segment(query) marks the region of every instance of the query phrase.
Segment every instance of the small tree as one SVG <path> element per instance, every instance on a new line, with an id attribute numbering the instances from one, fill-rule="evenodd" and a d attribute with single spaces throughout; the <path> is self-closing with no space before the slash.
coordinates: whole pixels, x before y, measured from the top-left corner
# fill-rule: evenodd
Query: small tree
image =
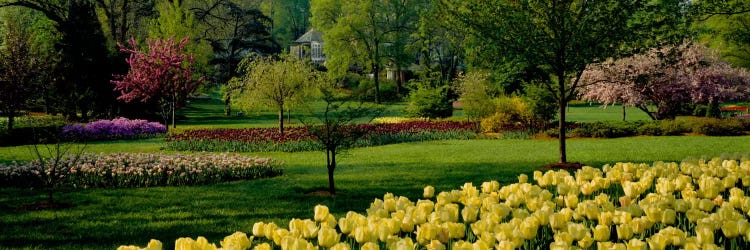
<path id="1" fill-rule="evenodd" d="M 277 60 L 270 58 L 257 58 L 247 57 L 240 65 L 240 69 L 246 72 L 244 77 L 240 78 L 233 78 L 230 82 L 228 89 L 232 91 L 232 98 L 233 105 L 242 109 L 248 109 L 269 108 L 278 110 L 279 132 L 284 135 L 284 126 L 283 122 L 285 109 L 301 104 L 307 101 L 313 86 L 312 74 L 313 70 L 311 66 L 299 60 L 292 57 L 287 57 Z"/>
<path id="2" fill-rule="evenodd" d="M 121 95 L 118 99 L 129 103 L 135 101 L 146 103 L 157 102 L 161 108 L 161 114 L 165 121 L 169 120 L 166 116 L 171 116 L 172 128 L 176 127 L 175 120 L 176 109 L 181 108 L 189 95 L 203 82 L 203 78 L 195 80 L 192 74 L 191 66 L 193 62 L 193 56 L 183 52 L 189 38 L 185 37 L 177 43 L 171 38 L 165 40 L 161 39 L 149 40 L 147 52 L 139 49 L 134 38 L 129 40 L 130 48 L 120 45 L 121 51 L 130 54 L 130 58 L 126 59 L 131 68 L 126 76 L 117 75 L 113 76 L 117 79 L 110 82 L 116 85 L 115 90 L 120 91 Z"/>
<path id="3" fill-rule="evenodd" d="M 491 85 L 488 79 L 489 74 L 476 71 L 473 71 L 461 76 L 458 78 L 459 83 L 458 87 L 459 101 L 466 115 L 469 120 L 475 122 L 477 131 L 481 129 L 479 125 L 482 118 L 489 116 L 494 112 L 494 105 L 492 99 L 497 96 L 499 91 Z"/>
<path id="4" fill-rule="evenodd" d="M 603 63 L 589 65 L 580 78 L 584 87 L 579 91 L 582 99 L 609 104 L 620 102 L 624 106 L 633 106 L 642 110 L 655 120 L 674 118 L 680 106 L 689 103 L 708 104 L 716 107 L 721 101 L 740 100 L 750 95 L 750 73 L 745 70 L 733 67 L 721 60 L 705 47 L 691 43 L 685 43 L 678 46 L 670 46 L 658 49 L 653 49 L 648 52 L 617 60 L 609 60 Z M 656 110 L 650 110 L 652 106 L 656 106 Z"/>
<path id="5" fill-rule="evenodd" d="M 337 96 L 333 89 L 329 87 L 321 87 L 322 100 L 325 102 L 325 108 L 322 115 L 315 121 L 303 121 L 309 132 L 321 145 L 326 154 L 326 164 L 328 172 L 329 191 L 332 195 L 336 193 L 334 181 L 334 171 L 337 166 L 336 156 L 349 147 L 367 133 L 365 129 L 356 125 L 357 122 L 366 117 L 368 123 L 381 113 L 382 109 L 371 106 L 367 106 L 362 103 L 358 105 L 352 105 L 347 102 L 349 97 Z"/>
<path id="6" fill-rule="evenodd" d="M 10 19 L 5 22 L 5 33 L 2 40 L 4 45 L 0 49 L 0 113 L 5 114 L 8 118 L 7 128 L 9 131 L 13 129 L 15 118 L 22 109 L 26 108 L 28 101 L 32 98 L 33 94 L 39 90 L 39 83 L 46 69 L 45 64 L 40 62 L 38 57 L 32 50 L 32 38 L 28 30 L 23 28 L 19 19 Z"/>

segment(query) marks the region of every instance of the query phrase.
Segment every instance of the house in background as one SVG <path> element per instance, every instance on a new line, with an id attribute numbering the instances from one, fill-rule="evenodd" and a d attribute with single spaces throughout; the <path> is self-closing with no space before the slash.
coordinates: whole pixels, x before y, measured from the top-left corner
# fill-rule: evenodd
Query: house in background
<path id="1" fill-rule="evenodd" d="M 327 60 L 323 52 L 323 47 L 324 43 L 322 37 L 322 32 L 312 29 L 306 33 L 292 43 L 290 47 L 290 53 L 295 57 L 299 59 L 304 59 L 308 58 L 315 63 L 322 64 Z"/>

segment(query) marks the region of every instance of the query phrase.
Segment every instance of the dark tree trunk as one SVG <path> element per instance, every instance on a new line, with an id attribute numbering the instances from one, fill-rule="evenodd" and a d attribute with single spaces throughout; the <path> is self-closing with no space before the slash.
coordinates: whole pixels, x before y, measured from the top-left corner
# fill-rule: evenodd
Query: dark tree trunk
<path id="1" fill-rule="evenodd" d="M 11 111 L 12 112 L 8 112 L 8 125 L 7 127 L 9 133 L 13 128 L 15 120 L 15 112 Z"/>
<path id="2" fill-rule="evenodd" d="M 626 106 L 624 105 L 622 105 L 622 121 L 626 121 Z"/>
<path id="3" fill-rule="evenodd" d="M 559 110 L 559 125 L 558 123 L 559 131 L 559 163 L 567 163 L 566 144 L 566 112 L 565 108 L 567 104 L 567 101 L 565 87 L 565 82 L 564 74 L 558 72 L 558 80 L 559 96 L 558 100 Z"/>
<path id="4" fill-rule="evenodd" d="M 377 62 L 373 62 L 372 65 L 373 76 L 375 89 L 375 101 L 378 105 L 379 104 L 381 103 L 380 96 L 379 74 L 379 66 Z"/>
<path id="5" fill-rule="evenodd" d="M 229 95 L 227 95 L 225 99 L 225 115 L 227 116 L 231 116 L 231 111 L 232 113 L 231 106 L 231 96 Z"/>
<path id="6" fill-rule="evenodd" d="M 336 151 L 334 150 L 327 150 L 327 158 L 328 164 L 327 162 L 328 173 L 329 191 L 331 194 L 335 194 L 336 192 L 334 181 L 334 171 L 336 167 Z"/>
<path id="7" fill-rule="evenodd" d="M 280 105 L 279 108 L 278 118 L 279 128 L 279 132 L 283 138 L 284 134 L 284 110 L 283 105 Z"/>

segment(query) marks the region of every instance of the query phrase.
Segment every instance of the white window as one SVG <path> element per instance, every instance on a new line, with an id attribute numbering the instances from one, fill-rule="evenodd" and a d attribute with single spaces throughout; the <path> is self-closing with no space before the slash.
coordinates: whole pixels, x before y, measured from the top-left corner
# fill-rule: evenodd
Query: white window
<path id="1" fill-rule="evenodd" d="M 311 45 L 311 60 L 317 62 L 326 60 L 325 59 L 322 49 L 322 44 L 317 42 L 312 42 Z"/>

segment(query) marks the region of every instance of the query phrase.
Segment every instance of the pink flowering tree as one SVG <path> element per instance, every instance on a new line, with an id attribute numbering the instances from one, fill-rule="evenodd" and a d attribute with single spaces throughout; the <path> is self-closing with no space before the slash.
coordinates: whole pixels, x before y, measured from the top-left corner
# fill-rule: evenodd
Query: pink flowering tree
<path id="1" fill-rule="evenodd" d="M 680 106 L 688 103 L 717 105 L 722 102 L 746 99 L 750 94 L 750 73 L 743 69 L 733 67 L 721 59 L 712 51 L 703 46 L 689 42 L 676 46 L 671 46 L 651 50 L 643 54 L 639 54 L 617 60 L 611 60 L 601 63 L 588 65 L 581 77 L 582 86 L 579 91 L 580 99 L 602 103 L 606 105 L 620 103 L 624 106 L 632 106 L 643 110 L 654 120 L 674 118 Z"/>
<path id="2" fill-rule="evenodd" d="M 147 103 L 155 103 L 160 106 L 162 115 L 165 121 L 171 120 L 173 129 L 175 126 L 175 111 L 183 106 L 188 95 L 194 92 L 204 78 L 194 79 L 191 68 L 194 61 L 193 56 L 184 52 L 185 46 L 190 38 L 186 37 L 176 43 L 173 38 L 148 40 L 147 50 L 139 49 L 134 38 L 128 41 L 130 48 L 118 44 L 122 52 L 130 54 L 130 56 L 126 61 L 131 66 L 127 75 L 115 75 L 115 80 L 110 81 L 116 85 L 115 90 L 122 94 L 117 99 L 129 103 L 136 101 Z"/>

